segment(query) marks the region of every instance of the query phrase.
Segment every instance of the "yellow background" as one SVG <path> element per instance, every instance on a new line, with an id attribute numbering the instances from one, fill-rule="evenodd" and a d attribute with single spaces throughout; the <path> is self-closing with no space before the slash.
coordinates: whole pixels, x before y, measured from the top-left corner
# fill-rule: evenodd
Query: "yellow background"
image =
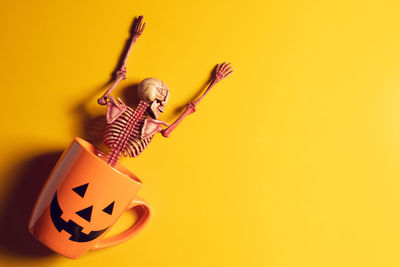
<path id="1" fill-rule="evenodd" d="M 400 4 L 396 1 L 233 1 L 4 1 L 0 3 L 1 162 L 0 167 L 0 266 L 9 266 L 266 266 L 277 267 L 400 266 Z M 114 92 L 123 95 L 144 78 L 153 76 L 164 80 L 171 89 L 170 103 L 161 119 L 171 122 L 179 115 L 182 107 L 202 90 L 216 62 L 231 61 L 236 71 L 232 76 L 218 84 L 199 106 L 197 112 L 186 119 L 168 139 L 157 136 L 143 155 L 136 159 L 124 159 L 123 163 L 145 181 L 140 194 L 151 203 L 154 213 L 150 223 L 137 237 L 119 246 L 88 254 L 75 261 L 47 252 L 27 234 L 26 225 L 31 208 L 39 190 L 61 152 L 75 136 L 89 137 L 106 108 L 96 106 L 95 100 L 105 91 L 123 50 L 134 16 L 145 15 L 147 26 L 128 61 L 128 77 Z M 121 231 L 134 220 L 125 214 L 113 232 Z"/>

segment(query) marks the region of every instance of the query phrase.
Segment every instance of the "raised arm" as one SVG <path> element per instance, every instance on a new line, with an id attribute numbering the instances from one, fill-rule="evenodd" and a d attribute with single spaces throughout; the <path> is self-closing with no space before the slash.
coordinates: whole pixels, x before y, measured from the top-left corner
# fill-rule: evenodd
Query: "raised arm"
<path id="1" fill-rule="evenodd" d="M 233 70 L 230 63 L 226 64 L 225 62 L 221 64 L 218 64 L 216 70 L 215 75 L 212 81 L 202 96 L 195 101 L 187 104 L 186 107 L 185 111 L 178 117 L 178 119 L 167 128 L 163 130 L 161 130 L 161 134 L 165 137 L 169 137 L 169 136 L 174 129 L 180 124 L 185 117 L 191 114 L 196 111 L 196 107 L 214 85 L 224 78 L 228 77 L 233 71 Z"/>
<path id="2" fill-rule="evenodd" d="M 137 40 L 141 35 L 145 27 L 146 23 L 143 23 L 143 16 L 139 16 L 135 23 L 135 26 L 133 32 L 133 36 L 130 43 L 128 50 L 125 56 L 121 67 L 117 72 L 116 78 L 108 90 L 97 100 L 98 104 L 102 105 L 106 105 L 108 98 L 111 93 L 119 83 L 121 81 L 126 79 L 126 63 L 131 51 L 133 46 Z"/>

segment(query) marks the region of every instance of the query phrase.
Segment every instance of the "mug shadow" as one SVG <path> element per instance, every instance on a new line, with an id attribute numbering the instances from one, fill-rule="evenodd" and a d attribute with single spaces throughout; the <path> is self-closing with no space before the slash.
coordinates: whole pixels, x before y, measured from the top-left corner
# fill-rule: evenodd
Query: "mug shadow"
<path id="1" fill-rule="evenodd" d="M 55 165 L 62 153 L 60 150 L 55 152 L 47 153 L 30 159 L 13 168 L 9 174 L 9 179 L 14 181 L 13 185 L 9 188 L 8 193 L 4 198 L 0 210 L 0 249 L 16 256 L 29 258 L 44 257 L 55 255 L 56 254 L 44 246 L 31 235 L 28 229 L 29 218 L 37 198 L 42 188 L 52 169 Z"/>

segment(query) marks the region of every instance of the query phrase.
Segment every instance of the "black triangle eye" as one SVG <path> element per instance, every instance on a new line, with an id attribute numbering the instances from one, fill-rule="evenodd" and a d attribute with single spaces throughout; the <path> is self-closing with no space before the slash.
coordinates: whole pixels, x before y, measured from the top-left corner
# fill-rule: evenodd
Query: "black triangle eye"
<path id="1" fill-rule="evenodd" d="M 88 185 L 88 183 L 85 184 L 74 188 L 72 190 L 77 193 L 77 194 L 83 198 L 86 192 Z"/>
<path id="2" fill-rule="evenodd" d="M 93 206 L 90 206 L 90 207 L 83 209 L 75 213 L 77 214 L 84 219 L 89 222 L 90 222 L 92 213 Z"/>
<path id="3" fill-rule="evenodd" d="M 103 209 L 103 212 L 108 213 L 106 214 L 112 215 L 114 205 L 115 201 L 112 202 L 112 203 L 107 206 L 107 207 Z"/>

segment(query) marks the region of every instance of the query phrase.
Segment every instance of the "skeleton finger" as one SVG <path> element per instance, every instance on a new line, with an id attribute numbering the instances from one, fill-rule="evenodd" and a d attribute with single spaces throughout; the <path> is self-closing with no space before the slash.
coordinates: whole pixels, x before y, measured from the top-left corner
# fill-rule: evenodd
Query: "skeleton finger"
<path id="1" fill-rule="evenodd" d="M 139 16 L 136 22 L 135 27 L 135 32 L 139 32 L 143 18 L 143 16 Z"/>
<path id="2" fill-rule="evenodd" d="M 224 65 L 221 71 L 224 72 L 225 72 L 228 67 L 229 69 L 229 67 L 231 63 L 227 63 L 229 64 L 224 64 Z"/>
<path id="3" fill-rule="evenodd" d="M 222 64 L 218 64 L 217 67 L 216 72 L 218 73 L 220 69 Z"/>
<path id="4" fill-rule="evenodd" d="M 137 23 L 136 24 L 137 27 L 141 25 L 143 18 L 143 16 L 139 16 L 138 19 Z"/>
<path id="5" fill-rule="evenodd" d="M 220 66 L 219 72 L 222 72 L 226 64 L 226 62 L 223 62 Z"/>
<path id="6" fill-rule="evenodd" d="M 227 73 L 228 73 L 233 71 L 232 67 L 227 68 L 226 71 L 225 69 L 223 73 L 226 77 Z"/>
<path id="7" fill-rule="evenodd" d="M 224 79 L 225 78 L 232 74 L 233 72 L 233 70 L 231 70 L 231 71 L 224 75 Z"/>
<path id="8" fill-rule="evenodd" d="M 140 31 L 140 33 L 142 33 L 146 25 L 146 23 L 143 23 L 142 27 Z"/>

